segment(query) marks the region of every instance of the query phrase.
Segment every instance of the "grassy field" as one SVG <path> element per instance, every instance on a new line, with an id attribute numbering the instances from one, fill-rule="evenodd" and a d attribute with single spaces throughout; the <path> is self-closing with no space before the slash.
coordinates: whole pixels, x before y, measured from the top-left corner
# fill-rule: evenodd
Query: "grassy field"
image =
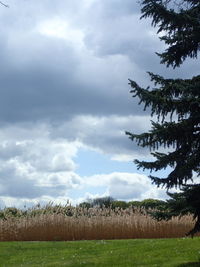
<path id="1" fill-rule="evenodd" d="M 171 266 L 169 267 L 178 266 L 200 266 L 200 238 L 181 238 L 177 239 L 137 239 L 133 240 L 87 241 L 50 242 L 0 242 L 0 267 L 21 266 L 69 266 L 73 267 L 86 266 L 97 266 L 102 267 L 121 266 L 125 267 L 128 266 Z"/>

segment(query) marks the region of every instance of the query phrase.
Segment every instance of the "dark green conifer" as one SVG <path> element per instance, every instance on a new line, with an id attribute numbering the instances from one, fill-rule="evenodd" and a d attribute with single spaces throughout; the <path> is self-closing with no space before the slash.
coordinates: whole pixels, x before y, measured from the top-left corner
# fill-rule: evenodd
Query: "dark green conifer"
<path id="1" fill-rule="evenodd" d="M 200 75 L 194 77 L 190 79 L 167 79 L 149 72 L 150 78 L 154 82 L 155 88 L 142 88 L 134 81 L 130 80 L 130 84 L 132 88 L 131 93 L 140 99 L 139 104 L 144 104 L 144 110 L 151 108 L 151 116 L 156 115 L 158 120 L 152 123 L 152 127 L 150 131 L 141 134 L 127 133 L 132 141 L 136 141 L 137 144 L 142 147 L 147 147 L 151 150 L 151 154 L 155 157 L 155 161 L 151 162 L 134 160 L 138 167 L 152 171 L 158 171 L 171 166 L 172 170 L 167 177 L 162 178 L 150 175 L 152 182 L 158 186 L 164 187 L 168 190 L 174 188 L 178 188 L 183 190 L 182 196 L 196 219 L 197 220 L 194 228 L 188 233 L 193 235 L 200 230 L 200 186 L 193 181 L 194 176 L 200 176 Z M 167 44 L 167 49 L 162 53 L 158 53 L 163 63 L 174 68 L 179 67 L 187 57 L 196 58 L 200 47 L 200 0 L 191 1 L 187 0 L 177 1 L 170 0 L 166 1 L 162 0 L 144 0 L 141 2 L 142 8 L 142 18 L 152 17 L 152 25 L 158 27 L 158 33 L 162 32 L 164 34 L 159 38 Z M 165 152 L 159 152 L 159 148 L 165 148 Z M 178 213 L 181 215 L 181 208 Z"/>

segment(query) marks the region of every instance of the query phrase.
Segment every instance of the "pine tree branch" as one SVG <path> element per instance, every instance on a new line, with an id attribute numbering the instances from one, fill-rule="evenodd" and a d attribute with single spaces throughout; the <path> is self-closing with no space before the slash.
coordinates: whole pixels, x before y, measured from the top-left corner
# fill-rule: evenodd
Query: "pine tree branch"
<path id="1" fill-rule="evenodd" d="M 200 76 L 193 77 L 191 80 L 187 79 L 174 79 L 176 80 L 169 79 L 165 79 L 162 77 L 149 72 L 151 79 L 155 85 L 161 84 L 161 88 L 156 88 L 149 90 L 149 87 L 145 89 L 140 87 L 135 81 L 129 80 L 132 88 L 130 92 L 133 94 L 133 97 L 139 97 L 140 101 L 139 104 L 144 103 L 144 111 L 151 106 L 151 117 L 155 114 L 158 116 L 158 120 L 161 116 L 163 121 L 167 115 L 173 116 L 173 114 L 178 114 L 178 119 L 182 119 L 184 116 L 186 117 L 194 113 L 200 114 L 200 98 L 199 94 L 200 86 Z"/>
<path id="2" fill-rule="evenodd" d="M 0 4 L 8 8 L 9 8 L 9 5 L 6 4 L 0 1 Z"/>
<path id="3" fill-rule="evenodd" d="M 132 141 L 136 141 L 137 145 L 141 147 L 148 147 L 152 151 L 157 151 L 160 147 L 167 148 L 171 148 L 177 150 L 182 148 L 186 146 L 190 146 L 192 150 L 200 149 L 200 127 L 195 125 L 193 119 L 190 118 L 179 122 L 166 122 L 162 124 L 158 123 L 152 122 L 152 129 L 148 132 L 140 134 L 135 134 L 130 132 L 126 132 L 126 133 Z M 183 150 L 178 151 L 181 153 Z"/>
<path id="4" fill-rule="evenodd" d="M 162 53 L 157 53 L 161 58 L 161 63 L 167 64 L 167 66 L 172 65 L 174 68 L 180 66 L 187 57 L 196 58 L 197 54 L 200 49 L 200 16 L 199 18 L 200 10 L 200 1 L 183 1 L 189 3 L 190 7 L 185 9 L 181 8 L 177 13 L 174 9 L 168 9 L 165 1 L 149 0 L 143 0 L 142 3 L 142 14 L 141 18 L 145 18 L 149 17 L 152 18 L 152 24 L 154 27 L 158 26 L 158 33 L 162 32 L 165 34 L 160 39 L 170 46 Z"/>

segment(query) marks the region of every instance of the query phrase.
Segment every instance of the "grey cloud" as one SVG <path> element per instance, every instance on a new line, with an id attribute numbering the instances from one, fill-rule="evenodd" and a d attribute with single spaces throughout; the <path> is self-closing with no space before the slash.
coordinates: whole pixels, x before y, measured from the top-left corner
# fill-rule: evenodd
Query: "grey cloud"
<path id="1" fill-rule="evenodd" d="M 77 0 L 72 4 L 69 0 L 64 3 L 57 3 L 54 10 L 55 14 L 52 13 L 52 4 L 50 0 L 43 3 L 37 1 L 33 3 L 26 2 L 23 7 L 23 2 L 19 1 L 19 5 L 14 5 L 10 15 L 3 10 L 3 20 L 1 25 L 0 52 L 1 61 L 0 74 L 0 82 L 1 86 L 0 93 L 0 122 L 7 122 L 33 121 L 49 119 L 55 121 L 59 120 L 62 121 L 79 114 L 96 114 L 96 115 L 141 113 L 141 109 L 134 105 L 137 101 L 132 101 L 128 92 L 130 88 L 127 83 L 131 75 L 132 71 L 137 72 L 136 66 L 132 66 L 126 53 L 127 48 L 119 45 L 127 38 L 122 34 L 115 40 L 114 47 L 118 46 L 124 56 L 119 57 L 115 55 L 117 51 L 110 53 L 115 57 L 110 57 L 100 58 L 92 54 L 94 47 L 82 48 L 80 52 L 76 50 L 76 44 L 61 38 L 41 35 L 37 30 L 38 25 L 46 20 L 53 21 L 56 16 L 61 16 L 62 21 L 71 20 L 72 28 L 78 23 L 72 12 L 78 5 Z M 111 12 L 108 17 L 119 15 L 120 32 L 124 33 L 128 25 L 123 16 L 121 17 L 120 13 L 125 14 L 134 8 L 130 1 L 122 2 L 123 1 L 112 2 L 105 2 L 96 1 L 93 5 L 102 5 L 99 11 L 96 10 L 95 18 L 88 16 L 88 19 L 82 27 L 79 24 L 80 29 L 86 35 L 88 25 L 93 25 L 93 19 L 101 18 L 102 14 L 106 10 Z M 106 34 L 93 28 L 91 33 L 98 38 L 98 31 L 109 47 Z M 108 21 L 101 20 L 99 27 L 103 27 L 108 28 Z M 82 12 L 80 20 L 91 10 L 83 9 L 86 13 Z M 79 3 L 78 13 L 81 13 L 81 4 Z M 68 17 L 63 14 L 64 9 L 69 16 Z M 97 41 L 97 46 L 101 44 L 101 40 Z M 134 22 L 130 21 L 130 25 Z M 114 35 L 118 36 L 114 31 Z"/>
<path id="2" fill-rule="evenodd" d="M 0 144 L 0 159 L 2 159 L 6 160 L 12 158 L 14 158 L 23 153 L 23 146 L 13 141 L 6 141 Z"/>
<path id="3" fill-rule="evenodd" d="M 53 127 L 50 136 L 53 138 L 65 138 L 69 140 L 77 139 L 87 146 L 92 147 L 98 149 L 104 153 L 113 154 L 136 154 L 142 156 L 147 156 L 148 150 L 139 148 L 136 143 L 131 141 L 125 134 L 125 131 L 134 131 L 135 133 L 139 133 L 143 131 L 148 130 L 150 126 L 150 122 L 149 117 L 132 116 L 128 117 L 112 116 L 106 117 L 84 116 L 77 116 L 70 121 L 54 128 Z"/>
<path id="4" fill-rule="evenodd" d="M 82 114 L 91 114 L 95 116 L 144 114 L 142 108 L 137 105 L 138 99 L 132 99 L 128 92 L 130 88 L 128 84 L 128 78 L 136 79 L 140 84 L 148 84 L 149 80 L 144 71 L 154 68 L 160 69 L 158 61 L 151 50 L 161 46 L 156 35 L 151 34 L 152 30 L 147 21 L 139 22 L 138 6 L 130 1 L 96 1 L 88 8 L 83 9 L 84 1 L 81 5 L 78 1 L 68 1 L 56 4 L 53 15 L 53 5 L 47 0 L 42 3 L 38 1 L 34 3 L 26 2 L 23 7 L 23 2 L 19 1 L 19 6 L 15 4 L 9 17 L 8 11 L 1 11 L 3 18 L 0 37 L 0 56 L 1 60 L 0 73 L 0 122 L 34 122 L 38 120 L 63 121 L 69 120 L 73 117 Z M 64 39 L 53 36 L 46 36 L 37 31 L 40 24 L 45 20 L 54 21 L 56 16 L 61 16 L 61 21 L 70 20 L 71 26 L 81 30 L 85 38 L 86 47 L 77 50 L 77 44 Z M 72 11 L 76 9 L 82 23 L 82 27 L 78 22 L 78 18 Z M 91 16 L 96 6 L 95 16 Z M 67 17 L 62 10 L 66 10 Z M 157 65 L 152 60 L 157 60 Z M 36 12 L 37 8 L 41 12 Z"/>
<path id="5" fill-rule="evenodd" d="M 32 180 L 24 179 L 24 177 L 19 175 L 17 175 L 15 167 L 9 166 L 4 166 L 4 167 L 0 172 L 0 177 L 1 185 L 0 192 L 1 196 L 6 196 L 23 197 L 27 196 L 31 198 L 35 196 L 41 196 L 41 189 L 36 187 L 34 181 Z"/>
<path id="6" fill-rule="evenodd" d="M 159 57 L 155 55 L 155 52 L 163 52 L 166 46 L 159 39 L 159 37 L 156 32 L 157 30 L 151 26 L 151 19 L 146 19 L 140 20 L 141 13 L 139 3 L 132 1 L 117 1 L 117 4 L 113 3 L 116 1 L 101 1 L 101 3 L 98 2 L 97 7 L 101 6 L 99 13 L 95 14 L 95 17 L 90 18 L 92 21 L 91 25 L 85 37 L 85 44 L 98 55 L 104 57 L 104 56 L 121 54 L 129 57 L 132 62 L 137 65 L 137 68 L 143 70 L 143 77 L 136 75 L 133 69 L 133 74 L 130 78 L 135 79 L 142 84 L 145 77 L 145 71 L 151 71 L 169 77 L 183 77 L 187 78 L 193 75 L 198 74 L 197 69 L 199 69 L 199 61 L 187 60 L 181 67 L 181 69 L 176 69 L 168 68 L 164 65 L 160 65 L 160 61 Z M 144 82 L 148 82 L 150 84 L 149 79 Z M 118 12 L 114 11 L 118 10 Z"/>
<path id="7" fill-rule="evenodd" d="M 115 19 L 119 19 L 121 17 L 131 15 L 135 13 L 139 13 L 140 11 L 140 7 L 137 1 L 127 0 L 104 0 L 100 1 L 96 1 L 91 7 L 92 9 L 95 7 L 97 11 L 102 15 L 100 16 L 104 18 L 106 17 L 112 19 L 117 18 Z"/>
<path id="8" fill-rule="evenodd" d="M 35 56 L 36 51 L 31 50 L 33 53 L 27 61 L 23 62 L 21 66 L 15 66 L 6 59 L 2 64 L 0 70 L 1 71 L 0 82 L 1 86 L 0 91 L 0 121 L 5 122 L 30 121 L 50 119 L 51 120 L 62 120 L 69 119 L 71 116 L 81 114 L 98 114 L 102 115 L 109 114 L 125 114 L 130 113 L 134 102 L 130 101 L 130 97 L 128 93 L 129 88 L 127 84 L 128 72 L 126 77 L 124 75 L 124 82 L 115 78 L 117 73 L 110 68 L 116 64 L 125 63 L 120 58 L 118 62 L 114 63 L 108 61 L 102 64 L 96 60 L 99 66 L 95 66 L 98 72 L 100 67 L 99 85 L 95 81 L 98 74 L 94 72 L 92 76 L 84 71 L 90 63 L 85 59 L 85 63 L 79 61 L 71 48 L 65 47 L 64 43 L 60 43 L 50 40 L 42 44 L 42 46 L 38 52 L 40 54 Z M 108 69 L 110 76 L 102 69 L 106 63 L 111 65 Z M 78 66 L 86 64 L 85 69 L 80 70 Z M 136 106 L 135 113 L 141 112 Z M 40 42 L 40 37 L 35 39 Z M 48 52 L 45 51 L 48 46 Z M 26 54 L 26 51 L 20 52 Z M 85 80 L 85 75 L 88 80 Z"/>
<path id="9" fill-rule="evenodd" d="M 133 1 L 117 1 L 117 5 L 115 5 L 114 1 L 102 1 L 101 4 L 98 2 L 97 6 L 101 5 L 101 11 L 94 17 L 90 18 L 93 22 L 86 33 L 85 40 L 86 45 L 91 49 L 99 56 L 118 55 L 118 54 L 125 55 L 130 58 L 130 60 L 136 64 L 138 68 L 143 70 L 145 75 L 145 71 L 149 71 L 151 69 L 154 71 L 159 71 L 159 58 L 154 55 L 155 52 L 164 49 L 163 45 L 156 34 L 156 30 L 152 28 L 150 20 L 140 20 L 141 13 L 140 12 L 140 7 L 138 3 Z M 145 78 L 135 76 L 134 78 L 144 79 Z M 126 16 L 124 16 L 124 11 L 127 10 Z M 117 9 L 119 12 L 112 12 Z M 107 13 L 110 13 L 110 16 L 106 16 Z"/>

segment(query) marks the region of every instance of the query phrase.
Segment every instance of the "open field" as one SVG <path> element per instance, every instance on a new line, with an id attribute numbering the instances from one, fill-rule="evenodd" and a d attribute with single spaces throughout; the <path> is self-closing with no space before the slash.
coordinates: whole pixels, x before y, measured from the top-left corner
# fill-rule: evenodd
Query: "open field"
<path id="1" fill-rule="evenodd" d="M 57 206 L 59 207 L 50 207 L 43 209 L 36 209 L 29 211 L 24 214 L 10 213 L 6 213 L 0 220 L 0 241 L 65 241 L 82 240 L 121 239 L 144 238 L 167 238 L 184 237 L 187 232 L 191 229 L 194 223 L 190 215 L 181 218 L 181 220 L 174 218 L 169 221 L 163 221 L 159 222 L 154 220 L 147 214 L 145 210 L 141 210 L 133 208 L 123 209 L 118 208 L 114 210 L 107 208 L 91 208 L 89 209 L 77 207 L 68 207 L 66 208 Z"/>
<path id="2" fill-rule="evenodd" d="M 164 266 L 176 267 L 193 266 L 200 266 L 199 257 L 200 259 L 200 238 L 181 238 L 177 239 L 146 239 L 124 240 L 96 241 L 55 242 L 0 242 L 0 266 L 3 267 L 12 266 L 16 267 L 21 266 L 66 266 L 75 267 L 84 266 L 91 267 L 95 266 L 100 267 L 109 267 L 113 266 L 117 267 L 146 266 L 155 266 L 159 267 Z"/>

